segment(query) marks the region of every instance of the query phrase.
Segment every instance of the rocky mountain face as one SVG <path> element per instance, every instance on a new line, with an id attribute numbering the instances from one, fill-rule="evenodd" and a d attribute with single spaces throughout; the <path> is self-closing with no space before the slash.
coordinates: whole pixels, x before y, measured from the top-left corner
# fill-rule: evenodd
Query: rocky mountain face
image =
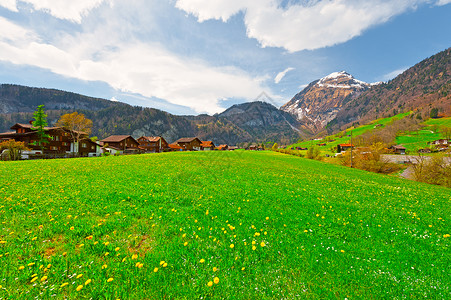
<path id="1" fill-rule="evenodd" d="M 363 92 L 356 97 L 348 97 L 344 100 L 345 104 L 333 120 L 328 125 L 329 131 L 338 130 L 350 123 L 357 122 L 361 124 L 378 118 L 390 116 L 399 113 L 407 111 L 413 111 L 422 118 L 429 117 L 430 111 L 436 107 L 440 114 L 446 116 L 451 115 L 451 48 L 447 49 L 426 59 L 405 71 L 389 82 L 375 86 L 370 89 Z"/>
<path id="2" fill-rule="evenodd" d="M 36 110 L 37 106 L 43 104 L 48 115 L 48 121 L 50 125 L 55 123 L 62 114 L 78 111 L 93 121 L 92 135 L 102 138 L 112 135 L 130 134 L 135 137 L 160 135 L 170 142 L 177 140 L 178 138 L 196 136 L 203 140 L 211 140 L 218 144 L 235 144 L 257 142 L 276 142 L 286 144 L 294 142 L 307 134 L 298 130 L 299 122 L 289 114 L 279 110 L 271 104 L 263 102 L 247 103 L 233 106 L 224 112 L 213 116 L 206 115 L 192 116 L 176 116 L 160 110 L 150 108 L 136 107 L 123 103 L 88 97 L 72 93 L 57 90 L 34 88 L 12 85 L 0 85 L 0 132 L 7 132 L 14 123 L 28 123 L 32 118 L 32 112 Z"/>
<path id="3" fill-rule="evenodd" d="M 330 121 L 334 119 L 345 104 L 345 99 L 352 97 L 356 97 L 371 87 L 371 85 L 362 81 L 357 80 L 351 75 L 343 71 L 333 73 L 325 77 L 310 83 L 306 88 L 296 95 L 287 103 L 280 108 L 282 110 L 293 115 L 296 119 L 304 124 L 308 128 L 314 132 L 322 130 Z"/>

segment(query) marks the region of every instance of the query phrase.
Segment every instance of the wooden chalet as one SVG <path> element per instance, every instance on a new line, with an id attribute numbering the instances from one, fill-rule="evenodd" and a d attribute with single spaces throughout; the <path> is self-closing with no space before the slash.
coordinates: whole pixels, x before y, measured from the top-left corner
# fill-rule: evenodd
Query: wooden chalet
<path id="1" fill-rule="evenodd" d="M 144 151 L 139 147 L 139 143 L 130 135 L 112 135 L 100 141 L 100 142 L 107 151 L 113 154 L 117 153 L 122 154 L 140 153 Z M 110 148 L 110 150 L 107 149 Z"/>
<path id="2" fill-rule="evenodd" d="M 139 144 L 139 147 L 143 149 L 145 152 L 152 153 L 157 153 L 161 152 L 168 151 L 169 147 L 167 142 L 164 138 L 160 136 L 154 137 L 147 136 L 143 136 L 137 139 L 137 140 Z"/>
<path id="3" fill-rule="evenodd" d="M 81 156 L 91 156 L 100 155 L 100 145 L 90 139 L 87 134 L 82 134 L 78 144 L 75 143 L 73 139 L 70 131 L 61 127 L 45 127 L 44 130 L 50 137 L 47 143 L 44 144 L 43 149 L 36 144 L 39 138 L 36 130 L 32 130 L 33 126 L 30 124 L 25 124 L 17 123 L 10 128 L 15 131 L 12 132 L 0 133 L 0 140 L 13 140 L 23 142 L 27 148 L 31 149 L 30 154 L 67 154 L 76 153 Z"/>
<path id="4" fill-rule="evenodd" d="M 205 151 L 214 150 L 215 148 L 215 146 L 213 142 L 211 141 L 202 141 L 200 146 L 202 151 L 203 150 Z"/>
<path id="5" fill-rule="evenodd" d="M 392 151 L 394 152 L 392 153 L 399 154 L 404 154 L 402 155 L 406 154 L 406 148 L 400 145 L 394 145 L 388 148 Z"/>
<path id="6" fill-rule="evenodd" d="M 219 146 L 218 145 L 217 150 L 228 150 L 228 145 L 227 144 L 223 144 Z"/>
<path id="7" fill-rule="evenodd" d="M 191 137 L 189 138 L 181 138 L 179 139 L 174 143 L 183 148 L 183 150 L 190 151 L 197 151 L 201 150 L 201 140 L 195 137 Z"/>
<path id="8" fill-rule="evenodd" d="M 344 151 L 346 151 L 354 148 L 354 145 L 350 144 L 338 144 L 337 147 L 337 152 L 340 153 Z"/>

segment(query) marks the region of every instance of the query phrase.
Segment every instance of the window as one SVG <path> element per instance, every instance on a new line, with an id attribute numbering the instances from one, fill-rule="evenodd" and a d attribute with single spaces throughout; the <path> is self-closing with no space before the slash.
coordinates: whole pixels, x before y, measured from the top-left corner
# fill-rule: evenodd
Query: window
<path id="1" fill-rule="evenodd" d="M 86 143 L 82 143 L 82 148 L 86 148 L 87 146 L 87 144 Z"/>
<path id="2" fill-rule="evenodd" d="M 51 146 L 50 149 L 51 150 L 57 150 L 59 149 L 55 146 Z"/>
<path id="3" fill-rule="evenodd" d="M 62 144 L 63 146 L 67 146 L 68 145 L 67 142 L 63 142 Z"/>

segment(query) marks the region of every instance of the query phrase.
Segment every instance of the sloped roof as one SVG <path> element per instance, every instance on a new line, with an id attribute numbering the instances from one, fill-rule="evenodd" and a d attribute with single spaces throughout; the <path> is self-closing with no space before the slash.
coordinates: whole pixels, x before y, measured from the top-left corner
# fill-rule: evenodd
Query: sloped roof
<path id="1" fill-rule="evenodd" d="M 184 148 L 178 145 L 174 144 L 169 144 L 168 147 L 172 149 L 178 149 L 181 150 L 179 149 L 183 150 Z"/>
<path id="2" fill-rule="evenodd" d="M 204 147 L 214 147 L 214 143 L 211 141 L 201 141 L 201 146 Z"/>
<path id="3" fill-rule="evenodd" d="M 112 135 L 108 137 L 100 141 L 104 143 L 113 142 L 120 142 L 130 137 L 133 139 L 130 135 Z"/>
<path id="4" fill-rule="evenodd" d="M 350 144 L 339 144 L 340 147 L 354 147 L 354 145 Z"/>
<path id="5" fill-rule="evenodd" d="M 187 138 L 182 138 L 178 139 L 175 143 L 189 143 L 197 139 L 197 141 L 198 139 L 200 143 L 200 140 L 196 137 L 189 137 Z"/>

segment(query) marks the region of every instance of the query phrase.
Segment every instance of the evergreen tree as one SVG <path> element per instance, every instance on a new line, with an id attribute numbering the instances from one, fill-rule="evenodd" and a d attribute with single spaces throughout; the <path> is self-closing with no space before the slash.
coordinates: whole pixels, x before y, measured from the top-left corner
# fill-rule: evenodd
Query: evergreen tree
<path id="1" fill-rule="evenodd" d="M 32 129 L 36 131 L 38 136 L 38 139 L 34 144 L 40 147 L 42 152 L 44 151 L 44 145 L 47 144 L 50 137 L 46 132 L 45 127 L 49 126 L 48 125 L 47 120 L 47 114 L 45 114 L 44 109 L 44 105 L 39 105 L 37 109 L 33 114 L 34 121 L 32 123 Z"/>

